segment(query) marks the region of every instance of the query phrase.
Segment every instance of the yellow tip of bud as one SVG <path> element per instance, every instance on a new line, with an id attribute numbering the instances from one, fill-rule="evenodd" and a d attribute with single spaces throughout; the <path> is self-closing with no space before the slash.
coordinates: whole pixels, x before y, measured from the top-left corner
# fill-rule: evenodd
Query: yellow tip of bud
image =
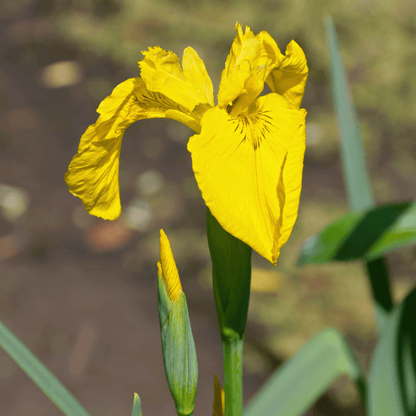
<path id="1" fill-rule="evenodd" d="M 214 399 L 213 408 L 214 412 L 213 416 L 224 416 L 225 414 L 225 395 L 217 376 L 215 374 L 214 376 Z"/>
<path id="2" fill-rule="evenodd" d="M 175 302 L 179 295 L 182 290 L 182 288 L 178 272 L 169 241 L 166 235 L 162 229 L 160 231 L 160 260 L 158 263 L 158 273 L 162 278 L 165 284 L 169 297 L 172 302 Z"/>

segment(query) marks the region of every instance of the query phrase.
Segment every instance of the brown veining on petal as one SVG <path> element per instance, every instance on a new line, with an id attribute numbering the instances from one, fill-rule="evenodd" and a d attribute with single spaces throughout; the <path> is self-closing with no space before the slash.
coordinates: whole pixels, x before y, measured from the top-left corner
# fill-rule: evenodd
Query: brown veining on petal
<path id="1" fill-rule="evenodd" d="M 267 114 L 268 112 L 261 109 L 250 113 L 242 112 L 235 117 L 231 118 L 231 122 L 235 125 L 235 130 L 242 138 L 242 142 L 248 140 L 253 146 L 254 151 L 258 149 L 265 138 L 266 134 L 270 134 L 273 127 L 271 121 L 271 117 Z"/>
<path id="2" fill-rule="evenodd" d="M 136 92 L 136 98 L 138 106 L 141 112 L 157 111 L 164 112 L 169 109 L 176 110 L 180 111 L 186 114 L 188 114 L 187 110 L 164 95 L 160 93 L 147 90 L 143 85 L 140 90 Z"/>

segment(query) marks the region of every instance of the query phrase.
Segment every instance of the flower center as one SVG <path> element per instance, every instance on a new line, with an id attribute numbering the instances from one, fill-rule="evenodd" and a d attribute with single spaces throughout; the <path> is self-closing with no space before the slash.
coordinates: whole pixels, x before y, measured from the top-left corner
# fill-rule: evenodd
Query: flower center
<path id="1" fill-rule="evenodd" d="M 270 134 L 273 126 L 271 122 L 271 117 L 267 113 L 269 112 L 260 110 L 249 113 L 243 112 L 234 117 L 231 118 L 231 121 L 235 127 L 235 131 L 241 136 L 243 137 L 242 142 L 247 141 L 253 145 L 254 151 L 258 149 L 265 138 L 266 134 Z"/>

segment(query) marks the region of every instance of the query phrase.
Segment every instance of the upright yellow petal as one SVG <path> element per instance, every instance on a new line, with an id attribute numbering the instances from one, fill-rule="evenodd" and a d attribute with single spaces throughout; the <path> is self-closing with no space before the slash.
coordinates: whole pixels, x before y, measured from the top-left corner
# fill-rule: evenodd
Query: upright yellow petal
<path id="1" fill-rule="evenodd" d="M 251 247 L 274 264 L 277 260 L 282 242 L 290 231 L 287 225 L 293 222 L 293 201 L 289 204 L 286 213 L 286 186 L 290 191 L 290 202 L 295 196 L 300 172 L 291 166 L 286 179 L 284 172 L 290 149 L 300 127 L 304 122 L 306 111 L 293 106 L 279 94 L 269 94 L 256 100 L 247 112 L 234 117 L 217 107 L 207 111 L 203 117 L 201 133 L 190 138 L 187 149 L 191 152 L 194 173 L 203 198 L 210 211 L 225 230 Z M 297 149 L 296 158 L 301 153 Z M 294 177 L 296 171 L 298 176 Z"/>
<path id="2" fill-rule="evenodd" d="M 193 48 L 187 47 L 184 51 L 182 60 L 183 72 L 186 80 L 189 84 L 193 85 L 200 95 L 200 103 L 207 103 L 214 107 L 213 90 L 212 82 L 206 70 L 204 63 Z"/>
<path id="3" fill-rule="evenodd" d="M 166 235 L 162 229 L 160 231 L 160 260 L 158 263 L 158 272 L 160 276 L 163 280 L 165 284 L 168 295 L 171 301 L 174 302 L 176 301 L 182 291 L 182 288 L 178 272 L 169 241 Z"/>
<path id="4" fill-rule="evenodd" d="M 189 47 L 184 50 L 184 72 L 181 68 L 178 57 L 171 51 L 167 52 L 159 47 L 149 48 L 148 52 L 142 52 L 145 57 L 139 64 L 141 71 L 141 77 L 145 82 L 148 90 L 161 93 L 177 103 L 191 113 L 198 104 L 207 103 L 213 105 L 212 84 L 210 79 L 207 73 L 203 62 L 192 48 Z"/>
<path id="5" fill-rule="evenodd" d="M 221 83 L 239 66 L 242 60 L 255 61 L 253 60 L 258 59 L 259 53 L 258 46 L 259 48 L 259 41 L 249 27 L 247 25 L 244 34 L 240 23 L 236 23 L 235 28 L 237 32 L 235 37 L 225 64 L 225 68 L 222 72 L 221 77 Z"/>
<path id="6" fill-rule="evenodd" d="M 300 108 L 308 75 L 308 70 L 306 58 L 304 53 L 300 46 L 293 40 L 287 45 L 287 46 L 284 58 L 277 64 L 266 80 L 266 81 L 273 92 L 283 95 L 286 99 L 294 105 Z"/>
<path id="7" fill-rule="evenodd" d="M 200 122 L 187 113 L 185 109 L 162 94 L 148 91 L 142 79 L 138 78 L 131 78 L 118 85 L 108 97 L 99 105 L 98 110 L 100 116 L 95 124 L 89 126 L 81 138 L 77 153 L 73 158 L 65 176 L 65 180 L 71 193 L 80 198 L 89 213 L 105 219 L 114 220 L 120 216 L 121 210 L 118 179 L 120 151 L 125 129 L 134 122 L 141 119 L 165 117 L 179 121 L 187 125 L 196 132 L 200 131 Z"/>
<path id="8" fill-rule="evenodd" d="M 263 31 L 255 36 L 248 26 L 243 34 L 241 25 L 237 23 L 236 26 L 237 34 L 232 45 L 230 53 L 227 58 L 225 68 L 222 73 L 218 97 L 218 104 L 220 108 L 226 108 L 231 115 L 237 115 L 242 112 L 257 98 L 264 88 L 264 82 L 272 71 L 280 64 L 284 57 L 281 53 L 276 43 L 273 39 L 267 32 Z"/>
<path id="9" fill-rule="evenodd" d="M 247 107 L 263 90 L 264 76 L 260 83 L 256 83 L 252 78 L 248 84 L 247 81 L 250 77 L 258 77 L 258 72 L 264 68 L 258 68 L 258 63 L 261 53 L 261 39 L 253 34 L 249 27 L 246 27 L 244 35 L 241 26 L 237 22 L 236 27 L 237 33 L 226 61 L 225 68 L 222 72 L 218 96 L 218 104 L 220 108 L 225 108 L 238 97 L 241 103 L 242 93 L 250 95 L 251 100 L 245 100 L 246 104 L 243 109 Z"/>
<path id="10" fill-rule="evenodd" d="M 263 65 L 269 62 L 269 70 L 271 71 L 284 57 L 281 52 L 278 46 L 274 40 L 267 31 L 261 31 L 258 36 L 261 40 L 261 54 L 258 65 Z"/>

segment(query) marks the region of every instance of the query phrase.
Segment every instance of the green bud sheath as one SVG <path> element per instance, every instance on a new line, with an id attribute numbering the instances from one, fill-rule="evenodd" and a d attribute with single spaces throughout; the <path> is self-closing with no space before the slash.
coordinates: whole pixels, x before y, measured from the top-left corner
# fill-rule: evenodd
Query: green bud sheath
<path id="1" fill-rule="evenodd" d="M 209 247 L 213 266 L 213 285 L 218 319 L 222 337 L 229 339 L 235 338 L 242 339 L 244 335 L 249 303 L 251 274 L 251 257 L 252 249 L 246 244 L 225 231 L 207 208 L 207 231 Z"/>
<path id="2" fill-rule="evenodd" d="M 173 303 L 170 299 L 164 282 L 162 277 L 158 276 L 158 290 L 159 312 L 162 346 L 165 370 L 166 375 L 171 394 L 174 400 L 178 415 L 183 416 L 192 415 L 194 408 L 194 401 L 196 392 L 198 376 L 198 368 L 196 351 L 189 317 L 185 294 L 181 291 L 177 298 Z"/>

